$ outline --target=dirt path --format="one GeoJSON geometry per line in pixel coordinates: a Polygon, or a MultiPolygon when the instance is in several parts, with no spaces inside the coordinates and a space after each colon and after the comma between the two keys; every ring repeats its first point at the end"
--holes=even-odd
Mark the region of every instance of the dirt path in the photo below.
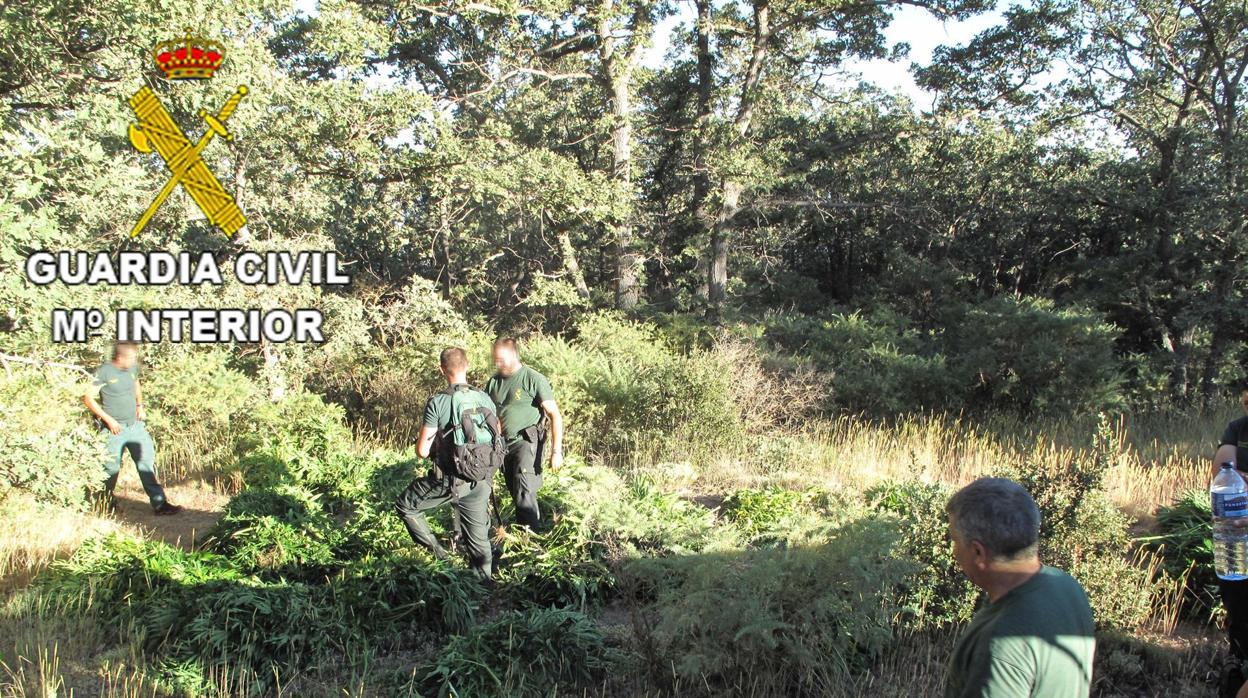
{"type": "Polygon", "coordinates": [[[118,508],[115,517],[117,521],[138,529],[148,538],[192,550],[216,522],[229,498],[205,483],[193,481],[165,486],[167,499],[172,503],[182,506],[184,511],[175,516],[155,516],[137,477],[122,479],[116,490],[118,508]]]}

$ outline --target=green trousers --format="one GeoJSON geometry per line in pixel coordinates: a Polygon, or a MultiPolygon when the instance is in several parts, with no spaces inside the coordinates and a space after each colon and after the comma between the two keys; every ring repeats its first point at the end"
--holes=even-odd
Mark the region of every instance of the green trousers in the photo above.
{"type": "Polygon", "coordinates": [[[455,488],[456,501],[452,497],[452,492],[447,480],[429,476],[413,481],[396,500],[396,510],[414,542],[426,548],[439,558],[445,557],[446,553],[430,529],[423,512],[449,503],[455,506],[458,514],[471,567],[478,576],[488,578],[492,576],[492,553],[489,540],[489,505],[491,488],[489,482],[468,483],[460,482],[455,488]]]}
{"type": "Polygon", "coordinates": [[[514,503],[517,523],[534,530],[540,522],[540,511],[537,495],[542,483],[542,467],[546,438],[535,442],[522,437],[509,443],[503,470],[505,482],[514,503]]]}
{"type": "Polygon", "coordinates": [[[155,466],[155,450],[154,443],[143,422],[139,421],[123,427],[120,433],[114,435],[106,429],[102,430],[107,437],[106,447],[109,459],[105,462],[106,479],[105,484],[106,494],[111,497],[118,478],[124,455],[128,451],[137,468],[144,489],[153,508],[158,507],[166,501],[165,493],[158,481],[155,466]]]}

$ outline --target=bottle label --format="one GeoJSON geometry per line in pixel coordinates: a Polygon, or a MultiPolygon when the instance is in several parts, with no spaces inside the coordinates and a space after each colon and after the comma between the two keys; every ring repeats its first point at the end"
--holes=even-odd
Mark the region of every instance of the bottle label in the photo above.
{"type": "Polygon", "coordinates": [[[1214,517],[1232,518],[1248,516],[1248,494],[1240,493],[1212,493],[1212,508],[1214,517]]]}

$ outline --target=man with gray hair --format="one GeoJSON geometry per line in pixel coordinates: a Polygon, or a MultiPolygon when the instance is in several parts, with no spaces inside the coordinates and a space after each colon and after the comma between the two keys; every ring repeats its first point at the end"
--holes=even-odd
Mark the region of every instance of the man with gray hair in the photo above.
{"type": "Polygon", "coordinates": [[[1089,695],[1095,646],[1093,617],[1084,588],[1066,572],[1041,564],[1038,554],[1040,510],[1024,487],[1005,478],[981,478],[959,491],[949,501],[947,509],[955,559],[971,582],[986,592],[988,604],[978,612],[956,643],[950,663],[945,698],[1070,698],[1089,695]]]}

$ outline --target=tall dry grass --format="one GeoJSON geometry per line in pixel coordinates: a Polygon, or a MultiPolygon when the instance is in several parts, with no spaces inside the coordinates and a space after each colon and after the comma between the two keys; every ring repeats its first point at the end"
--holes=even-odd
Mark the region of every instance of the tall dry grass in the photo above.
{"type": "MultiPolygon", "coordinates": [[[[711,451],[691,442],[675,448],[638,438],[627,452],[611,459],[614,464],[653,478],[667,487],[693,493],[726,492],[744,487],[820,487],[833,490],[860,491],[886,480],[917,480],[957,486],[1001,469],[1056,468],[1073,460],[1095,457],[1092,441],[1103,424],[1097,417],[1032,421],[1016,418],[995,418],[983,422],[950,415],[913,415],[890,422],[875,422],[847,416],[810,423],[798,431],[740,434],[730,449],[711,451]]],[[[1104,482],[1113,501],[1134,518],[1148,518],[1159,505],[1167,504],[1186,489],[1207,487],[1210,460],[1224,425],[1239,413],[1230,406],[1210,414],[1125,415],[1107,420],[1113,448],[1104,482]]]]}

